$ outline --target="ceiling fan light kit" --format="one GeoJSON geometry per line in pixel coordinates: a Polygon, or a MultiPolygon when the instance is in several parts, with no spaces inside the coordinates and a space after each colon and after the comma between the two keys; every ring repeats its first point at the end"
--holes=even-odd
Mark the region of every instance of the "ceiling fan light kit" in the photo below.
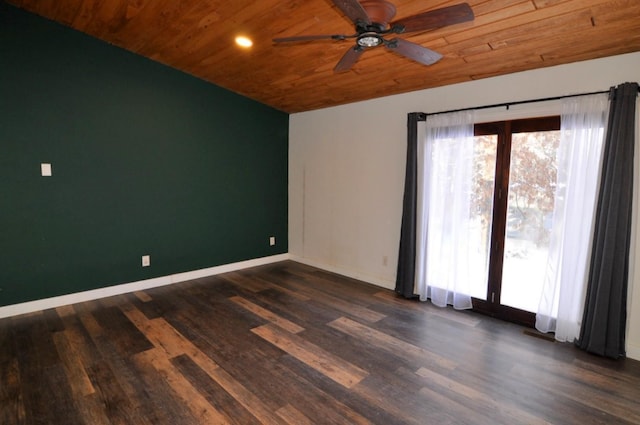
{"type": "Polygon", "coordinates": [[[374,33],[364,33],[357,38],[357,44],[362,47],[374,47],[379,45],[383,43],[383,38],[378,35],[374,33]]]}
{"type": "Polygon", "coordinates": [[[341,40],[355,38],[355,46],[348,49],[335,67],[333,72],[342,72],[350,70],[365,50],[383,45],[394,52],[425,65],[430,65],[441,59],[442,55],[432,50],[401,38],[387,40],[383,37],[388,34],[400,34],[426,31],[473,20],[474,16],[472,9],[466,2],[451,6],[423,12],[392,22],[396,14],[396,7],[391,3],[385,0],[331,0],[353,22],[356,34],[350,35],[337,34],[331,35],[313,35],[286,37],[272,39],[276,43],[309,41],[326,39],[341,40]]]}

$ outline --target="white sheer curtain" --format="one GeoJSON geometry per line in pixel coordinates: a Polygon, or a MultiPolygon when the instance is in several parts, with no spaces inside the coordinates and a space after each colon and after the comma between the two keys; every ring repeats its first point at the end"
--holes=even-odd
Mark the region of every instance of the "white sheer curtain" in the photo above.
{"type": "Polygon", "coordinates": [[[555,338],[560,341],[572,341],[578,337],[583,312],[593,228],[594,213],[601,167],[604,138],[608,109],[607,93],[565,99],[561,119],[561,132],[557,158],[557,181],[552,231],[543,291],[536,317],[536,328],[542,332],[555,332],[555,338]]]}
{"type": "Polygon", "coordinates": [[[471,265],[470,256],[471,245],[469,241],[472,226],[471,211],[471,200],[474,150],[473,143],[473,112],[460,112],[456,113],[428,116],[426,123],[426,134],[424,140],[418,142],[418,189],[417,212],[416,271],[416,292],[422,301],[429,298],[434,305],[443,306],[451,303],[455,309],[471,308],[471,279],[474,275],[471,265]]]}

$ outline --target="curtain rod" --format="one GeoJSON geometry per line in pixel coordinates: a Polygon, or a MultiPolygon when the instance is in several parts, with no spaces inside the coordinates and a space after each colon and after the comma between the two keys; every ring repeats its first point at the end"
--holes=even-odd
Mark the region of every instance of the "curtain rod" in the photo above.
{"type": "Polygon", "coordinates": [[[610,93],[611,89],[606,90],[584,93],[578,94],[574,94],[551,97],[518,101],[494,104],[474,107],[470,107],[457,109],[438,112],[426,113],[422,112],[418,113],[418,121],[425,121],[427,116],[446,113],[460,112],[474,110],[478,110],[501,107],[506,107],[508,111],[510,106],[524,104],[540,102],[557,100],[574,97],[598,94],[610,93]]]}

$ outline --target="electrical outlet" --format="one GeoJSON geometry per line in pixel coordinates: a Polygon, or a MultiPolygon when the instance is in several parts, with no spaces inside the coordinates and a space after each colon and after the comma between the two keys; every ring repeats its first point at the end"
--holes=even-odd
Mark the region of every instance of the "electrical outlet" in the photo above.
{"type": "Polygon", "coordinates": [[[146,267],[150,266],[150,255],[143,255],[142,258],[142,267],[146,267]]]}
{"type": "Polygon", "coordinates": [[[271,236],[269,239],[269,242],[270,246],[274,246],[276,243],[276,241],[275,236],[271,236]]]}
{"type": "Polygon", "coordinates": [[[52,167],[50,163],[41,163],[41,175],[44,176],[52,176],[52,167]]]}

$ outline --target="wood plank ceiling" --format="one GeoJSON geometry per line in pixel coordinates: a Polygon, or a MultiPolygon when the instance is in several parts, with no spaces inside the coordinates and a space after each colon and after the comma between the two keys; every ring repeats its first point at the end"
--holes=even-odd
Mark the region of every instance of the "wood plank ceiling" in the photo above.
{"type": "MultiPolygon", "coordinates": [[[[349,72],[335,74],[332,69],[348,48],[353,47],[353,40],[336,41],[330,40],[281,44],[272,44],[272,38],[311,34],[353,34],[353,25],[330,0],[7,0],[12,4],[136,53],[145,56],[286,112],[294,113],[411,91],[589,59],[640,51],[640,0],[467,0],[475,15],[475,20],[427,32],[406,34],[398,36],[442,53],[444,58],[432,66],[424,66],[380,47],[366,52],[349,72]],[[235,45],[234,39],[240,33],[255,40],[252,48],[244,50],[235,45]]],[[[461,0],[392,0],[397,9],[396,20],[425,11],[459,3],[461,0]]]]}

